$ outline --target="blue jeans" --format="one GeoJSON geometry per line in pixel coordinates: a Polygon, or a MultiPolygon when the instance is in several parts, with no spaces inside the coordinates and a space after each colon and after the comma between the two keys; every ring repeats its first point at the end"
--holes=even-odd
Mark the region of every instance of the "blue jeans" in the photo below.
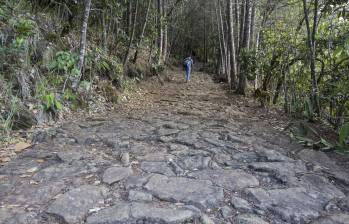
{"type": "Polygon", "coordinates": [[[185,66],[186,76],[186,81],[190,81],[191,71],[191,66],[187,65],[185,66]]]}

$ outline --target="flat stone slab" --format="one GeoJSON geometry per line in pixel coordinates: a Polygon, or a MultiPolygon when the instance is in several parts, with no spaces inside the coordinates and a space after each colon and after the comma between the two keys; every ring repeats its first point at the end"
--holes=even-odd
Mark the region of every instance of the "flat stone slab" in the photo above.
{"type": "Polygon", "coordinates": [[[152,201],[153,198],[151,194],[145,192],[133,190],[130,190],[129,192],[128,199],[131,201],[152,201]]]}
{"type": "Polygon", "coordinates": [[[61,151],[57,153],[58,158],[61,160],[66,163],[70,163],[74,161],[81,160],[83,157],[84,152],[80,151],[61,151]]]}
{"type": "Polygon", "coordinates": [[[176,134],[180,132],[180,130],[173,129],[161,128],[157,131],[157,134],[160,136],[167,136],[176,134]]]}
{"type": "Polygon", "coordinates": [[[161,223],[176,224],[191,221],[198,215],[191,210],[187,209],[178,208],[174,208],[160,207],[152,203],[138,203],[118,202],[113,206],[109,208],[102,210],[91,216],[87,218],[87,224],[97,224],[116,223],[120,224],[139,223],[161,223]]]}
{"type": "Polygon", "coordinates": [[[235,217],[234,216],[233,223],[236,224],[269,224],[269,223],[265,221],[261,218],[253,214],[242,214],[235,217]]]}
{"type": "Polygon", "coordinates": [[[332,184],[324,177],[314,174],[305,174],[307,175],[303,175],[300,179],[301,181],[300,185],[303,186],[313,192],[317,192],[320,198],[321,197],[322,197],[326,200],[330,200],[335,198],[339,199],[341,198],[345,198],[345,194],[332,184]]]}
{"type": "Polygon", "coordinates": [[[252,208],[248,202],[244,199],[234,196],[233,196],[230,201],[230,202],[235,209],[245,211],[251,211],[252,209],[252,208]]]}
{"type": "Polygon", "coordinates": [[[326,169],[336,169],[338,168],[335,162],[329,158],[326,154],[326,153],[309,149],[304,149],[298,153],[298,155],[302,160],[313,163],[315,165],[322,167],[326,169]]]}
{"type": "MultiPolygon", "coordinates": [[[[16,214],[15,215],[4,222],[2,222],[0,223],[13,224],[38,224],[43,223],[39,216],[34,212],[26,212],[22,211],[16,214]]],[[[0,220],[1,221],[1,218],[0,220]]]]}
{"type": "Polygon", "coordinates": [[[191,221],[195,216],[195,214],[192,210],[186,209],[178,209],[160,208],[152,205],[139,203],[135,203],[131,205],[131,215],[134,219],[141,220],[146,220],[150,222],[157,223],[162,223],[160,222],[169,223],[183,223],[187,221],[191,221]]]}
{"type": "Polygon", "coordinates": [[[245,172],[241,170],[235,170],[213,169],[211,170],[204,170],[192,173],[191,172],[191,176],[195,177],[201,180],[209,180],[214,184],[229,190],[236,191],[244,189],[250,187],[254,187],[259,186],[259,182],[257,178],[252,175],[245,172]]]}
{"type": "Polygon", "coordinates": [[[7,197],[3,200],[11,204],[21,205],[23,206],[27,205],[36,206],[42,205],[47,203],[51,200],[57,195],[62,192],[65,187],[65,183],[63,181],[60,181],[56,182],[51,182],[46,184],[40,185],[28,185],[22,186],[13,192],[7,197]]]}
{"type": "Polygon", "coordinates": [[[110,167],[112,168],[108,168],[104,173],[102,178],[103,182],[109,184],[113,184],[118,182],[126,178],[131,175],[132,175],[132,169],[129,167],[110,167]]]}
{"type": "Polygon", "coordinates": [[[297,173],[302,173],[306,172],[306,168],[304,164],[300,162],[292,163],[294,162],[256,162],[258,163],[253,163],[249,165],[249,169],[250,168],[256,171],[269,173],[269,175],[282,183],[287,183],[291,185],[293,185],[298,182],[296,181],[298,180],[296,176],[297,173]]]}
{"type": "Polygon", "coordinates": [[[204,169],[209,167],[212,162],[210,157],[206,156],[199,155],[195,155],[193,156],[181,156],[183,157],[179,158],[178,165],[184,169],[193,171],[195,170],[199,170],[204,169]]]}
{"type": "Polygon", "coordinates": [[[214,186],[211,181],[205,180],[196,180],[187,178],[177,177],[168,177],[161,175],[153,175],[148,182],[144,187],[149,191],[156,197],[160,199],[172,202],[180,202],[193,205],[201,208],[214,207],[218,202],[222,201],[224,197],[222,188],[214,186]]]}
{"type": "Polygon", "coordinates": [[[232,158],[240,162],[249,163],[253,162],[257,162],[260,158],[257,154],[258,153],[252,152],[243,152],[239,153],[233,154],[232,158]]]}
{"type": "Polygon", "coordinates": [[[79,175],[84,174],[89,172],[87,167],[81,164],[68,165],[66,164],[61,164],[57,165],[51,166],[41,170],[34,175],[33,178],[36,181],[41,182],[45,182],[59,180],[66,178],[72,178],[79,175]]]}
{"type": "Polygon", "coordinates": [[[318,197],[318,194],[306,191],[307,189],[299,187],[294,188],[266,190],[260,188],[252,189],[247,189],[246,192],[251,199],[255,201],[257,207],[262,210],[265,211],[269,210],[279,216],[288,223],[307,223],[315,218],[319,217],[324,207],[328,201],[318,197]]]}
{"type": "Polygon", "coordinates": [[[146,183],[152,174],[146,174],[148,175],[140,176],[129,176],[126,181],[125,184],[125,188],[127,189],[131,189],[141,187],[146,183]]]}
{"type": "Polygon", "coordinates": [[[347,214],[334,214],[336,215],[332,215],[318,219],[311,223],[312,224],[348,224],[349,222],[349,215],[347,214]]]}
{"type": "Polygon", "coordinates": [[[140,166],[140,168],[144,171],[149,173],[153,173],[162,174],[168,176],[176,176],[174,172],[172,170],[167,164],[166,162],[142,162],[140,166]]]}
{"type": "Polygon", "coordinates": [[[265,147],[257,147],[256,150],[256,152],[259,156],[261,161],[270,162],[289,162],[294,161],[289,157],[288,157],[277,151],[264,148],[265,147]]]}
{"type": "Polygon", "coordinates": [[[105,188],[87,185],[74,189],[69,191],[54,201],[48,208],[47,212],[54,215],[62,218],[65,222],[70,223],[74,223],[81,222],[87,215],[90,209],[95,208],[104,204],[104,197],[106,192],[105,188]]]}
{"type": "Polygon", "coordinates": [[[344,211],[349,212],[349,196],[345,196],[347,197],[341,199],[339,202],[339,207],[344,211]]]}

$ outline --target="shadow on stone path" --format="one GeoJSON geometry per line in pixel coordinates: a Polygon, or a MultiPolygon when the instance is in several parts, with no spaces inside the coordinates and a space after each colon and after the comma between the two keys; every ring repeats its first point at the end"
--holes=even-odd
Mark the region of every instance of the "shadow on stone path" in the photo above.
{"type": "Polygon", "coordinates": [[[37,145],[0,169],[0,223],[12,224],[67,223],[107,224],[128,223],[197,223],[284,224],[288,223],[341,224],[349,224],[349,175],[323,153],[302,148],[280,133],[271,128],[255,114],[253,106],[241,107],[241,98],[232,97],[225,93],[222,85],[213,83],[207,74],[195,72],[191,83],[185,84],[179,71],[170,71],[172,81],[163,85],[144,86],[143,98],[135,99],[108,117],[92,118],[83,121],[67,123],[50,134],[42,132],[36,136],[37,145]]]}

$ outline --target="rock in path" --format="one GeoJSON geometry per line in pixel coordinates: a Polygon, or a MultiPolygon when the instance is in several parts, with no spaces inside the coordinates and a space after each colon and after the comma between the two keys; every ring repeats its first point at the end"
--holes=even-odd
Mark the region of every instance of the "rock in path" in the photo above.
{"type": "Polygon", "coordinates": [[[247,201],[241,198],[234,196],[233,196],[230,201],[233,207],[238,210],[247,211],[251,211],[252,209],[252,208],[247,201]]]}
{"type": "Polygon", "coordinates": [[[199,215],[193,211],[188,209],[174,208],[166,208],[158,206],[152,203],[138,203],[118,202],[113,206],[98,212],[95,214],[87,218],[87,224],[104,224],[115,223],[119,224],[140,223],[162,223],[175,224],[184,223],[188,221],[191,221],[199,215]]]}
{"type": "Polygon", "coordinates": [[[321,218],[311,223],[314,224],[349,224],[349,215],[347,214],[334,214],[336,215],[332,215],[325,217],[321,218]]]}
{"type": "Polygon", "coordinates": [[[145,192],[133,190],[130,190],[129,192],[128,199],[131,201],[152,201],[153,198],[151,194],[145,192]]]}
{"type": "Polygon", "coordinates": [[[214,206],[219,202],[223,200],[223,189],[215,186],[213,186],[212,182],[207,180],[196,180],[187,178],[177,177],[168,177],[161,175],[154,175],[145,186],[146,189],[152,193],[152,194],[160,199],[172,202],[181,202],[194,205],[201,208],[205,208],[209,207],[214,206]]]}
{"type": "Polygon", "coordinates": [[[259,217],[255,215],[251,214],[242,214],[237,216],[233,219],[233,223],[236,224],[270,224],[259,217]]]}
{"type": "Polygon", "coordinates": [[[54,201],[49,207],[47,211],[48,213],[59,217],[68,223],[76,223],[82,221],[86,217],[89,212],[89,210],[100,206],[103,206],[104,202],[104,195],[106,194],[106,190],[104,188],[93,186],[86,185],[69,191],[54,201]]]}
{"type": "Polygon", "coordinates": [[[106,170],[103,175],[103,182],[109,184],[113,184],[122,180],[126,178],[132,174],[132,169],[129,167],[111,167],[106,170]]]}
{"type": "Polygon", "coordinates": [[[305,188],[297,187],[299,188],[277,189],[272,190],[256,189],[247,189],[246,192],[250,198],[256,202],[256,206],[260,209],[264,211],[270,211],[275,214],[288,223],[306,223],[314,219],[319,217],[324,207],[328,201],[321,197],[315,192],[308,192],[305,188]]]}
{"type": "Polygon", "coordinates": [[[196,172],[195,172],[191,174],[192,176],[202,180],[209,180],[213,182],[214,184],[229,190],[236,191],[244,189],[248,187],[254,187],[259,186],[259,181],[252,175],[245,172],[241,170],[228,170],[218,169],[210,170],[212,169],[208,169],[196,172]]]}
{"type": "Polygon", "coordinates": [[[176,176],[174,172],[172,170],[167,164],[166,162],[149,162],[145,161],[147,162],[142,162],[140,168],[145,171],[149,173],[153,173],[162,174],[168,176],[176,176]]]}

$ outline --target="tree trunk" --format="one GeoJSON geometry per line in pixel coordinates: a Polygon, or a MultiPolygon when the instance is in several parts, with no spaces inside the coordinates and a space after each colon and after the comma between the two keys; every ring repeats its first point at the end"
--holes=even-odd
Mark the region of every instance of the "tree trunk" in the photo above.
{"type": "Polygon", "coordinates": [[[85,9],[82,24],[81,30],[80,45],[80,51],[78,68],[79,72],[80,73],[78,78],[74,84],[74,88],[77,88],[78,84],[79,83],[82,76],[85,59],[85,56],[87,44],[87,36],[88,22],[90,13],[91,5],[91,0],[86,0],[85,3],[85,9]]]}
{"type": "Polygon", "coordinates": [[[107,41],[108,37],[108,32],[107,28],[108,29],[105,16],[105,15],[104,11],[101,15],[102,17],[102,24],[103,28],[102,26],[103,32],[102,30],[103,34],[102,33],[103,37],[103,47],[105,51],[108,49],[108,45],[107,41]]]}
{"type": "MultiPolygon", "coordinates": [[[[165,24],[163,24],[163,46],[162,59],[163,63],[165,63],[167,58],[168,48],[168,28],[167,21],[165,21],[165,24]]],[[[167,5],[167,1],[165,0],[163,0],[162,8],[163,20],[166,20],[167,10],[166,9],[167,5]]]]}
{"type": "Polygon", "coordinates": [[[223,52],[222,56],[224,59],[224,67],[225,67],[224,71],[225,71],[224,75],[226,80],[228,80],[228,55],[226,39],[224,30],[224,26],[222,13],[221,0],[218,0],[218,9],[219,25],[221,36],[221,40],[223,52]]]}
{"type": "Polygon", "coordinates": [[[284,81],[284,79],[285,75],[281,75],[283,76],[279,77],[277,84],[277,85],[273,99],[273,103],[274,105],[278,103],[277,102],[279,98],[282,88],[284,81]]]}
{"type": "Polygon", "coordinates": [[[303,7],[306,25],[307,33],[308,52],[309,56],[310,63],[311,81],[312,85],[311,98],[312,104],[314,111],[317,115],[320,115],[320,105],[318,95],[318,87],[316,69],[316,40],[315,38],[317,30],[318,20],[318,12],[319,2],[318,0],[314,0],[313,24],[312,31],[310,25],[309,13],[307,7],[307,1],[303,0],[303,7]]]}
{"type": "Polygon", "coordinates": [[[133,60],[134,63],[136,63],[138,58],[139,49],[142,44],[144,37],[145,32],[148,22],[149,13],[152,0],[148,0],[146,12],[145,19],[142,27],[142,31],[140,37],[140,38],[136,46],[136,50],[133,60]]]}
{"type": "MultiPolygon", "coordinates": [[[[207,41],[207,23],[206,12],[203,14],[204,18],[204,44],[203,42],[204,46],[204,60],[205,66],[208,62],[208,56],[207,41]]],[[[206,9],[206,0],[204,3],[204,9],[206,9]]]]}
{"type": "Polygon", "coordinates": [[[126,29],[127,35],[129,35],[130,36],[132,28],[131,29],[132,25],[132,0],[128,0],[127,16],[127,31],[126,29]]]}
{"type": "Polygon", "coordinates": [[[240,22],[239,18],[240,14],[239,16],[239,3],[238,5],[239,1],[237,0],[235,0],[234,3],[234,21],[235,41],[236,55],[238,55],[239,43],[240,38],[239,37],[239,24],[240,26],[239,20],[240,22]]]}
{"type": "Polygon", "coordinates": [[[163,9],[162,11],[163,0],[157,0],[157,4],[158,10],[157,15],[158,13],[158,64],[162,64],[163,48],[163,38],[164,34],[163,29],[163,9]]]}
{"type": "Polygon", "coordinates": [[[245,18],[246,1],[249,1],[247,0],[241,0],[240,13],[240,19],[239,17],[240,22],[239,41],[239,55],[242,47],[242,43],[244,38],[244,32],[245,20],[246,16],[245,18]]]}
{"type": "Polygon", "coordinates": [[[256,15],[255,17],[256,9],[256,2],[252,2],[251,16],[250,31],[250,37],[249,46],[251,49],[255,49],[256,38],[255,37],[255,25],[256,15]]]}
{"type": "Polygon", "coordinates": [[[124,59],[124,66],[126,66],[129,60],[130,55],[132,47],[135,34],[136,27],[137,23],[137,18],[138,10],[139,0],[136,0],[136,4],[134,14],[133,20],[133,24],[131,32],[131,36],[130,36],[128,48],[124,59]]]}
{"type": "MultiPolygon", "coordinates": [[[[249,47],[249,40],[250,34],[249,36],[250,24],[250,16],[251,4],[251,0],[245,0],[246,4],[245,5],[244,15],[245,19],[244,18],[243,32],[241,44],[240,55],[240,61],[243,57],[242,56],[248,51],[249,47]]],[[[247,72],[248,70],[246,61],[242,63],[240,63],[239,80],[239,82],[237,92],[239,94],[244,95],[246,94],[247,80],[247,72]]]]}
{"type": "Polygon", "coordinates": [[[235,53],[236,53],[234,40],[235,35],[233,21],[233,5],[232,0],[227,0],[227,9],[228,29],[229,33],[228,34],[228,38],[230,54],[230,67],[231,65],[230,74],[230,85],[231,89],[235,89],[236,87],[236,72],[237,74],[236,65],[236,57],[235,53]]]}
{"type": "Polygon", "coordinates": [[[226,72],[226,68],[225,64],[226,64],[225,60],[224,39],[222,42],[222,36],[223,36],[221,27],[221,22],[219,14],[218,6],[216,1],[214,1],[215,10],[216,14],[217,24],[218,37],[219,45],[219,49],[220,63],[221,69],[218,70],[223,72],[222,73],[222,74],[218,74],[221,75],[223,74],[225,76],[226,72]]]}

